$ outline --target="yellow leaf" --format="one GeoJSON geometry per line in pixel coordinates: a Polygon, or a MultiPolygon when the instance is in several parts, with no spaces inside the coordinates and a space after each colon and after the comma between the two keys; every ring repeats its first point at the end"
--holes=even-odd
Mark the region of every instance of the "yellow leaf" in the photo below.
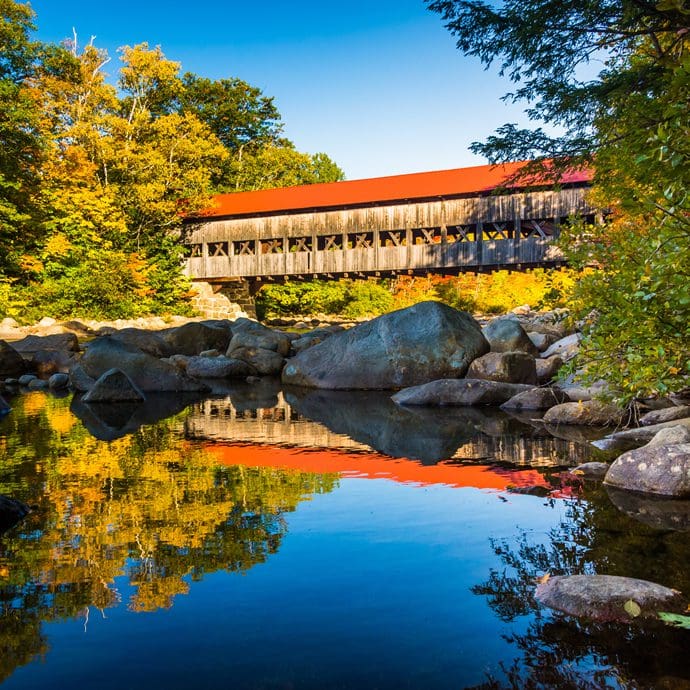
{"type": "Polygon", "coordinates": [[[672,367],[668,370],[671,375],[675,375],[679,373],[680,371],[680,369],[676,367],[672,367]]]}
{"type": "Polygon", "coordinates": [[[545,584],[550,578],[550,572],[549,574],[548,572],[541,576],[542,577],[537,578],[537,584],[545,584]]]}
{"type": "Polygon", "coordinates": [[[634,600],[630,599],[624,605],[624,609],[630,616],[634,618],[638,617],[641,613],[641,608],[634,600]]]}

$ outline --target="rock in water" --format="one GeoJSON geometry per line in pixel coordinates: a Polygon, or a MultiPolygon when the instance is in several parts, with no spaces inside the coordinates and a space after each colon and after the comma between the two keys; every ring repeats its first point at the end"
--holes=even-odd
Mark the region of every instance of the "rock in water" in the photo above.
{"type": "Polygon", "coordinates": [[[625,453],[615,460],[604,479],[606,485],[628,490],[680,498],[690,498],[690,442],[672,445],[655,445],[651,443],[646,446],[625,453]]]}
{"type": "Polygon", "coordinates": [[[104,373],[94,384],[93,386],[83,397],[83,402],[121,402],[144,401],[145,397],[143,393],[130,379],[124,372],[116,368],[113,368],[104,373]]]}
{"type": "Polygon", "coordinates": [[[675,590],[648,581],[626,577],[603,575],[553,576],[537,586],[535,596],[541,604],[573,616],[604,622],[629,622],[636,618],[648,618],[657,619],[658,611],[683,611],[685,603],[683,597],[675,590]]]}
{"type": "Polygon", "coordinates": [[[116,341],[107,336],[98,338],[90,343],[80,362],[83,371],[89,376],[96,379],[112,368],[117,368],[124,372],[141,391],[148,392],[182,391],[197,392],[208,390],[207,386],[200,382],[194,381],[183,374],[172,364],[145,353],[134,346],[116,341]]]}
{"type": "Polygon", "coordinates": [[[30,511],[30,507],[18,500],[0,494],[0,534],[13,526],[26,516],[30,511]]]}
{"type": "Polygon", "coordinates": [[[546,388],[532,388],[530,390],[517,394],[502,405],[502,409],[511,410],[518,412],[524,410],[545,410],[568,401],[567,395],[558,389],[546,388]]]}
{"type": "Polygon", "coordinates": [[[416,386],[405,388],[392,396],[393,401],[401,405],[440,406],[465,406],[502,404],[519,393],[533,389],[528,385],[504,383],[479,379],[443,379],[416,386]]]}
{"type": "Polygon", "coordinates": [[[0,340],[0,378],[17,377],[21,376],[26,370],[26,364],[24,360],[17,350],[3,340],[0,340]]]}
{"type": "Polygon", "coordinates": [[[179,327],[171,329],[161,334],[171,353],[192,356],[197,355],[203,351],[211,349],[226,350],[230,341],[231,334],[228,329],[211,326],[198,322],[190,322],[179,327]]]}
{"type": "Polygon", "coordinates": [[[286,364],[282,376],[283,383],[308,387],[330,389],[393,389],[418,384],[440,378],[458,378],[465,374],[471,362],[489,350],[488,343],[481,333],[479,325],[472,316],[437,302],[423,302],[408,308],[384,315],[346,331],[334,334],[323,342],[301,352],[286,364]]]}
{"type": "Polygon", "coordinates": [[[623,421],[624,411],[614,405],[594,400],[563,403],[550,408],[544,416],[544,423],[556,425],[563,424],[597,426],[617,425],[623,421]]]}

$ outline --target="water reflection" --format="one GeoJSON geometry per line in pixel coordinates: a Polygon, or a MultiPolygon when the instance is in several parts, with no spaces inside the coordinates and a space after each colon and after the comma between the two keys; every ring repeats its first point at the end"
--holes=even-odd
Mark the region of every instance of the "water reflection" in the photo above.
{"type": "Polygon", "coordinates": [[[589,487],[585,499],[566,503],[565,514],[558,527],[550,531],[545,540],[524,531],[516,542],[492,540],[492,547],[502,566],[491,569],[488,579],[472,588],[474,594],[483,595],[498,618],[508,624],[529,615],[526,631],[509,633],[506,637],[515,647],[517,656],[511,663],[501,663],[501,672],[488,674],[488,680],[474,689],[531,688],[599,689],[612,687],[632,690],[690,687],[690,667],[686,659],[690,632],[657,624],[637,626],[588,622],[540,609],[533,596],[537,578],[546,573],[557,575],[598,573],[642,578],[684,591],[690,592],[690,574],[686,567],[690,544],[690,533],[658,530],[631,519],[612,505],[604,489],[589,487]]]}
{"type": "MultiPolygon", "coordinates": [[[[139,427],[136,432],[104,444],[90,433],[92,417],[87,417],[88,427],[79,423],[68,402],[33,392],[14,401],[15,411],[2,421],[0,449],[0,493],[12,495],[35,507],[23,524],[0,537],[0,678],[46,649],[39,622],[76,617],[92,607],[103,610],[120,604],[121,596],[116,580],[124,575],[134,592],[125,603],[133,611],[150,611],[171,606],[175,595],[187,592],[190,582],[216,570],[245,571],[277,551],[287,529],[284,516],[312,493],[331,491],[337,484],[337,476],[298,472],[286,473],[272,467],[219,466],[213,455],[179,437],[180,418],[173,417],[154,426],[139,427]]],[[[152,408],[133,412],[138,421],[146,418],[152,408]]],[[[85,406],[76,402],[73,408],[85,415],[85,406]]],[[[129,409],[118,419],[107,423],[119,425],[129,409]]]]}

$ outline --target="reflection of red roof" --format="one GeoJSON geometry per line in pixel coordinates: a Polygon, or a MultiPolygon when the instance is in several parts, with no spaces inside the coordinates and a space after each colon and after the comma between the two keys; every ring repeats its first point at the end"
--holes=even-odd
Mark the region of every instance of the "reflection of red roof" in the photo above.
{"type": "Polygon", "coordinates": [[[376,453],[353,453],[337,449],[311,449],[245,444],[204,443],[203,448],[223,465],[240,465],[250,467],[273,467],[288,470],[322,474],[337,473],[345,477],[367,478],[372,479],[383,478],[402,483],[412,483],[423,486],[437,484],[443,484],[454,487],[470,487],[501,491],[511,486],[523,487],[532,486],[549,486],[542,475],[534,469],[507,469],[485,465],[459,465],[442,462],[435,465],[424,465],[419,462],[407,459],[395,459],[376,453]]]}
{"type": "MultiPolygon", "coordinates": [[[[215,195],[214,199],[215,205],[200,215],[214,217],[258,215],[283,211],[299,211],[367,205],[386,202],[457,197],[486,193],[498,187],[524,166],[524,162],[499,165],[489,165],[357,180],[215,195]]],[[[592,176],[590,170],[564,174],[559,181],[563,184],[581,184],[589,182],[592,176]]]]}

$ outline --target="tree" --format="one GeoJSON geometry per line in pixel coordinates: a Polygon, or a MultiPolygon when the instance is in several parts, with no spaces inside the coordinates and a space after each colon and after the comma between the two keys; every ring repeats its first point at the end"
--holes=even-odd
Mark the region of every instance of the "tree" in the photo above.
{"type": "Polygon", "coordinates": [[[469,0],[436,0],[427,5],[442,16],[464,53],[478,57],[487,67],[498,59],[501,69],[518,87],[504,98],[529,103],[528,116],[560,131],[553,135],[541,127],[526,130],[508,123],[484,143],[475,143],[472,148],[493,161],[533,158],[532,172],[551,160],[556,171],[589,164],[595,169],[594,197],[601,208],[611,211],[608,224],[587,228],[577,224],[564,235],[562,245],[574,266],[595,265],[601,267],[576,285],[576,315],[582,317],[595,309],[599,317],[588,321],[582,364],[588,378],[605,377],[615,385],[622,400],[679,389],[690,383],[690,364],[687,347],[690,307],[687,285],[690,256],[690,167],[688,103],[690,64],[688,52],[690,10],[682,0],[609,0],[602,2],[544,0],[508,1],[497,7],[469,0]]]}
{"type": "Polygon", "coordinates": [[[0,119],[0,245],[1,249],[0,270],[3,274],[16,277],[21,274],[21,257],[32,245],[35,238],[31,220],[36,209],[34,194],[39,181],[38,170],[40,165],[43,142],[38,124],[38,114],[31,82],[39,53],[39,44],[30,40],[29,34],[34,29],[32,9],[28,6],[9,0],[0,0],[0,119]]]}

